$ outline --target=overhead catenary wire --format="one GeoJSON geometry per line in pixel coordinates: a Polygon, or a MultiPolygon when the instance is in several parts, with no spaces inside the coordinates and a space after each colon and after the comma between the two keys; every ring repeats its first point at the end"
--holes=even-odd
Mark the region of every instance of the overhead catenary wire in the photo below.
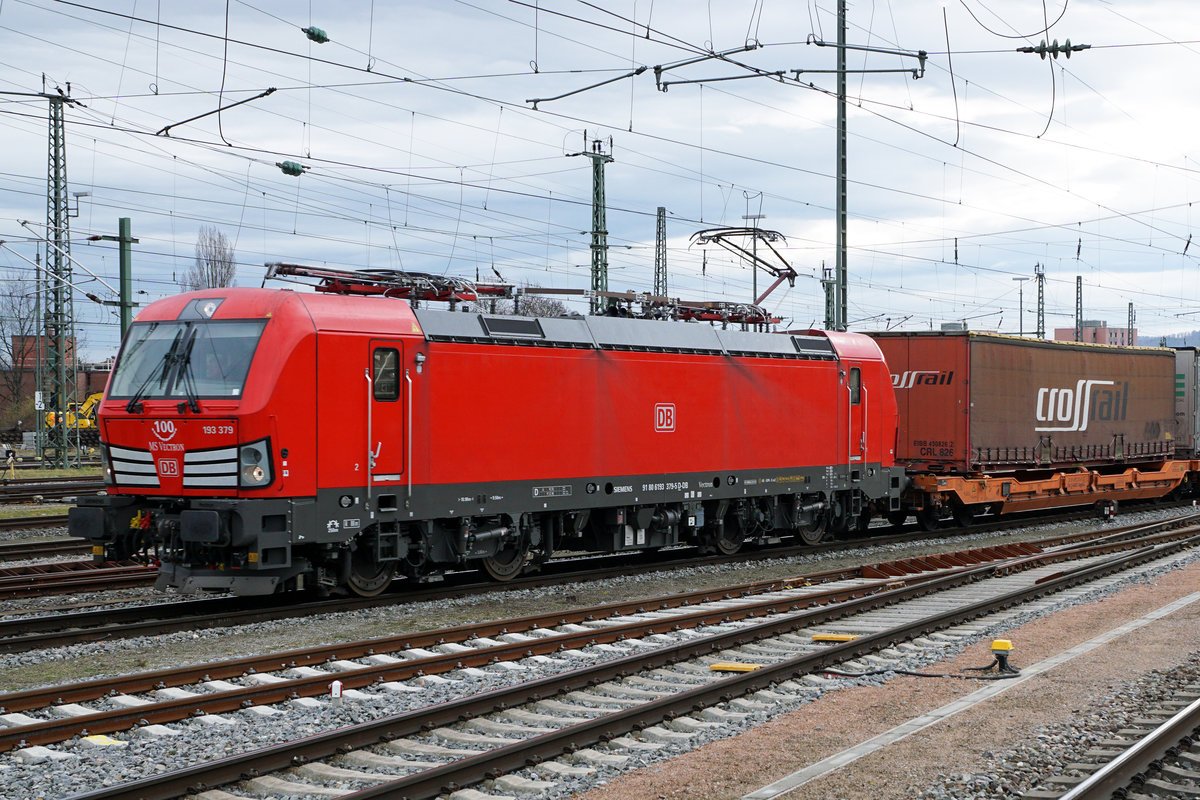
{"type": "MultiPolygon", "coordinates": [[[[384,186],[389,185],[391,181],[385,178],[378,181],[372,181],[370,180],[366,181],[366,184],[371,184],[371,182],[376,182],[376,184],[381,184],[384,186]]],[[[918,192],[913,194],[913,197],[929,199],[928,193],[922,193],[918,192]]],[[[245,181],[239,184],[239,192],[240,196],[245,193],[246,189],[245,181]]],[[[543,198],[549,197],[546,191],[542,191],[540,192],[535,192],[533,196],[539,196],[543,198]]],[[[479,231],[463,231],[464,234],[476,235],[479,231]]],[[[556,192],[552,195],[556,200],[564,195],[556,192]]],[[[1033,222],[1045,222],[1044,219],[1040,219],[1040,220],[1033,216],[1033,222]]],[[[458,186],[458,191],[466,191],[462,185],[458,186]]],[[[967,235],[971,235],[977,231],[966,231],[967,235]]],[[[238,168],[238,172],[244,172],[245,167],[238,168]]],[[[409,175],[405,178],[399,180],[412,180],[409,175]]],[[[710,152],[719,152],[719,149],[710,149],[710,152]]],[[[638,211],[630,208],[630,212],[636,212],[638,211]]],[[[423,204],[425,200],[416,200],[423,204]]],[[[480,182],[475,181],[476,188],[480,182]]],[[[387,191],[380,188],[380,192],[387,191]]],[[[816,204],[815,207],[820,207],[820,204],[816,204]]],[[[305,191],[307,197],[307,187],[305,191]]],[[[1031,227],[1036,227],[1036,225],[1031,225],[1031,227]]],[[[566,225],[566,227],[570,227],[570,225],[566,225]]],[[[353,169],[353,166],[348,168],[353,169]]],[[[352,214],[347,216],[353,216],[352,214]]],[[[411,175],[413,174],[411,173],[408,174],[411,175]]],[[[308,185],[306,183],[306,188],[308,185]]],[[[979,235],[982,237],[982,234],[979,235]]],[[[1156,238],[1157,241],[1157,235],[1156,238]]],[[[1181,245],[1182,248],[1182,242],[1181,245]]]]}

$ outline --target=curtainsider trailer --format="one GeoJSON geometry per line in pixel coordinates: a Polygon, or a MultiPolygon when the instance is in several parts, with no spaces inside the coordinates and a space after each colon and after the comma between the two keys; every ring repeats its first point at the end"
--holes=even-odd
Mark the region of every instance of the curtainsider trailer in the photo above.
{"type": "Polygon", "coordinates": [[[910,477],[905,509],[926,526],[934,526],[946,513],[965,523],[980,511],[1002,512],[1161,496],[1184,482],[1190,464],[1176,460],[1176,356],[1169,348],[1129,348],[1058,342],[970,332],[890,332],[873,334],[889,365],[899,411],[897,462],[905,465],[910,477]]]}

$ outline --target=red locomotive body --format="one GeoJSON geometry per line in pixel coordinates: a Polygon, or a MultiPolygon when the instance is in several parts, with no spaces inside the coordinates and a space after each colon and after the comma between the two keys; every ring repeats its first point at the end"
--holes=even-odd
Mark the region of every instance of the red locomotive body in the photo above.
{"type": "Polygon", "coordinates": [[[397,572],[414,578],[459,566],[480,566],[502,580],[562,549],[608,552],[693,543],[724,552],[795,533],[808,542],[897,508],[902,471],[894,465],[896,406],[886,366],[876,345],[863,335],[816,332],[797,335],[721,330],[707,325],[609,317],[523,318],[419,309],[393,297],[325,295],[276,290],[228,289],[186,294],[150,305],[130,328],[100,412],[109,494],[82,500],[71,512],[70,530],[110,557],[152,549],[163,562],[159,585],[254,594],[314,586],[370,594],[383,590],[397,572]]]}
{"type": "Polygon", "coordinates": [[[1103,499],[1159,497],[1180,485],[1191,466],[1173,459],[1175,419],[1175,356],[1170,350],[1063,343],[977,333],[896,333],[872,334],[888,361],[899,409],[897,460],[906,466],[912,481],[905,500],[922,524],[930,527],[945,510],[964,523],[985,507],[997,512],[1083,504],[1103,499]]]}

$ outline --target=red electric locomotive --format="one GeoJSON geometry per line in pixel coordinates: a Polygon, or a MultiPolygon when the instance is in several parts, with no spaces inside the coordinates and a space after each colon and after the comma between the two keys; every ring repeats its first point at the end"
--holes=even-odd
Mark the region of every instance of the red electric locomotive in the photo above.
{"type": "Polygon", "coordinates": [[[834,332],[758,333],[685,322],[607,317],[528,318],[416,308],[396,296],[226,288],[188,293],[153,303],[138,316],[123,344],[99,415],[108,488],[105,496],[83,499],[70,513],[70,534],[91,540],[100,558],[147,552],[162,561],[159,586],[259,594],[306,587],[374,595],[398,574],[416,578],[459,567],[480,567],[501,580],[561,550],[604,552],[645,550],[692,542],[725,553],[792,534],[808,542],[897,509],[904,471],[894,465],[896,405],[887,367],[875,342],[864,336],[834,332]]]}

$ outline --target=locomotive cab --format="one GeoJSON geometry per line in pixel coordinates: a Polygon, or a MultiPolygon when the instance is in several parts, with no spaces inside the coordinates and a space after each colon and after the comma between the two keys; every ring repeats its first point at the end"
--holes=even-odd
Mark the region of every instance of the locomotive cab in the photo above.
{"type": "Polygon", "coordinates": [[[306,442],[289,434],[289,421],[272,412],[280,363],[303,354],[302,337],[275,316],[288,299],[278,293],[239,295],[229,292],[222,296],[181,296],[154,305],[129,328],[100,409],[101,455],[108,495],[82,499],[70,512],[69,533],[91,540],[96,558],[121,559],[141,553],[162,563],[159,584],[191,589],[229,589],[254,583],[258,592],[274,590],[307,567],[292,560],[286,531],[290,505],[278,495],[287,474],[288,445],[304,448],[306,442]]]}

